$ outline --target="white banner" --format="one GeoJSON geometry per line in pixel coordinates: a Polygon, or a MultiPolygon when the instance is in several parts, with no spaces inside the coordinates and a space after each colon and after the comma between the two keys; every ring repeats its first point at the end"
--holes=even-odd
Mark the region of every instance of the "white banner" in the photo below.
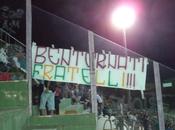
{"type": "MultiPolygon", "coordinates": [[[[35,42],[32,47],[32,64],[33,68],[32,73],[33,78],[42,80],[46,80],[64,82],[83,84],[89,85],[90,81],[89,54],[86,52],[77,51],[73,49],[63,49],[59,48],[59,49],[47,47],[42,47],[36,46],[35,42]]],[[[96,85],[99,86],[127,89],[134,90],[145,90],[146,75],[147,69],[148,59],[141,57],[128,57],[130,56],[125,57],[118,55],[114,55],[109,52],[109,53],[100,54],[96,53],[95,55],[96,75],[96,85]]]]}

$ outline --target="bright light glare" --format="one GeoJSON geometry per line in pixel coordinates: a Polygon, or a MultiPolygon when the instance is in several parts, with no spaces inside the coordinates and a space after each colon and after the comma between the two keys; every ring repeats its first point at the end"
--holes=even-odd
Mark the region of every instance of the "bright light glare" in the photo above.
{"type": "Polygon", "coordinates": [[[126,29],[133,25],[135,21],[136,17],[135,11],[132,7],[126,6],[121,6],[112,13],[112,24],[117,27],[119,28],[126,29]]]}

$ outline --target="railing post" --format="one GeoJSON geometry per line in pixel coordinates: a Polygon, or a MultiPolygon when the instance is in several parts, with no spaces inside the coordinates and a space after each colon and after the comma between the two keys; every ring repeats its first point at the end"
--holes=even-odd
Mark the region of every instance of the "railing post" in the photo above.
{"type": "Polygon", "coordinates": [[[28,89],[29,106],[28,110],[29,108],[29,115],[32,115],[32,76],[31,78],[32,72],[32,50],[31,46],[32,40],[32,11],[31,0],[26,0],[26,62],[27,68],[26,66],[27,73],[28,89]]]}
{"type": "Polygon", "coordinates": [[[164,116],[163,105],[162,98],[161,83],[160,74],[159,67],[159,63],[158,63],[154,61],[153,63],[154,71],[154,77],[155,81],[156,93],[157,105],[158,113],[159,127],[160,130],[165,130],[165,125],[164,116]]]}
{"type": "Polygon", "coordinates": [[[95,114],[97,118],[97,103],[96,94],[97,96],[96,87],[96,81],[95,66],[95,58],[94,43],[94,36],[92,31],[88,31],[88,35],[89,51],[89,55],[90,69],[90,73],[91,89],[91,95],[92,109],[92,113],[96,113],[95,114]]]}

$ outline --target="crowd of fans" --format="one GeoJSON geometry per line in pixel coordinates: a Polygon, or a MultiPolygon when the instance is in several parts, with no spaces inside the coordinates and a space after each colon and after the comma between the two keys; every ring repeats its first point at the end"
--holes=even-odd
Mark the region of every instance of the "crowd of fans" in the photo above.
{"type": "MultiPolygon", "coordinates": [[[[41,115],[45,115],[46,113],[51,114],[59,114],[59,105],[61,101],[62,98],[69,98],[71,99],[71,103],[72,105],[79,104],[77,103],[83,104],[84,110],[92,108],[91,107],[91,96],[90,87],[88,86],[71,83],[65,83],[45,81],[36,82],[34,81],[32,86],[33,98],[33,105],[38,105],[40,110],[41,110],[41,115]]],[[[97,93],[97,103],[98,103],[100,107],[99,111],[101,112],[102,106],[102,99],[97,93]]]]}

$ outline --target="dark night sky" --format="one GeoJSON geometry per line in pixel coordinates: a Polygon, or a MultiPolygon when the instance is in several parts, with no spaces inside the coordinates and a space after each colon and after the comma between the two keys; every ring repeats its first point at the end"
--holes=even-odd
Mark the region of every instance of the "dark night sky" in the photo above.
{"type": "MultiPolygon", "coordinates": [[[[138,7],[139,13],[137,17],[137,21],[135,25],[127,31],[127,36],[128,48],[149,58],[153,59],[171,67],[175,68],[175,58],[174,54],[175,44],[175,36],[174,38],[175,30],[175,14],[174,16],[175,8],[175,0],[131,0],[125,1],[127,0],[121,0],[123,1],[133,3],[138,7]]],[[[115,29],[111,26],[109,18],[111,12],[114,7],[118,5],[122,1],[116,0],[32,0],[33,5],[45,10],[72,22],[93,31],[99,35],[122,45],[122,34],[120,30],[115,29]]],[[[20,6],[19,2],[24,0],[14,0],[11,2],[12,6],[20,6]]],[[[1,6],[6,3],[1,2],[1,6]]],[[[3,0],[8,2],[11,0],[3,0]]],[[[19,40],[21,38],[18,36],[19,40]]]]}
{"type": "MultiPolygon", "coordinates": [[[[136,24],[132,28],[128,30],[127,34],[128,48],[137,52],[143,55],[155,60],[172,67],[175,68],[175,58],[174,54],[175,44],[175,36],[174,38],[175,30],[175,14],[174,16],[175,8],[175,1],[173,0],[128,0],[133,3],[139,8],[139,12],[136,24]]],[[[43,9],[53,13],[57,15],[84,27],[93,31],[100,35],[117,43],[122,43],[122,36],[120,30],[115,29],[115,31],[111,26],[109,18],[111,11],[114,7],[118,5],[119,1],[115,0],[86,0],[88,1],[82,0],[52,0],[52,2],[46,0],[41,2],[41,0],[33,0],[33,4],[43,9]]],[[[121,1],[127,1],[126,0],[121,1]]]]}

